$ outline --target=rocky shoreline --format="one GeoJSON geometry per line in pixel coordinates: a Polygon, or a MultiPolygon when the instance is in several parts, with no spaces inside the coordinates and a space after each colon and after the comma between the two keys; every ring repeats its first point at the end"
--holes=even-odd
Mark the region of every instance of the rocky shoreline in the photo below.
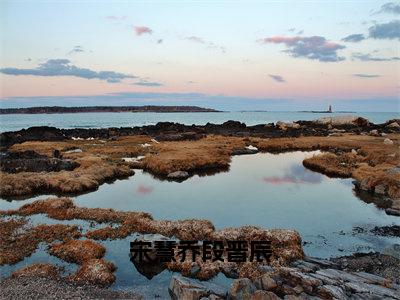
{"type": "MultiPolygon", "coordinates": [[[[170,295],[174,299],[399,299],[399,266],[398,245],[386,253],[355,254],[351,256],[322,260],[304,256],[300,234],[293,230],[276,229],[270,230],[249,226],[216,230],[211,222],[206,220],[154,220],[150,214],[143,212],[124,212],[108,209],[77,207],[70,198],[61,197],[35,201],[14,210],[0,211],[0,265],[14,264],[31,255],[41,243],[47,244],[47,253],[67,262],[79,265],[75,273],[62,276],[54,265],[32,265],[14,272],[11,277],[0,281],[0,298],[13,298],[45,297],[57,292],[62,297],[139,299],[141,295],[104,289],[114,283],[116,266],[104,258],[107,250],[98,241],[122,239],[135,233],[155,235],[182,240],[271,240],[273,256],[271,264],[239,263],[170,262],[159,266],[134,264],[140,273],[152,276],[166,269],[181,274],[173,276],[169,289],[170,295]],[[30,226],[26,217],[39,214],[57,220],[84,220],[96,223],[96,227],[85,231],[77,225],[58,224],[30,226]],[[206,281],[220,273],[235,279],[231,287],[218,287],[206,281]]],[[[265,152],[306,151],[321,150],[321,153],[303,161],[304,167],[335,177],[354,178],[355,191],[364,202],[373,202],[389,214],[400,215],[400,168],[399,163],[400,120],[391,120],[383,124],[373,124],[362,118],[345,119],[325,118],[318,121],[305,121],[249,126],[232,120],[221,125],[189,126],[173,123],[159,123],[153,126],[101,129],[77,129],[67,130],[48,127],[34,127],[16,132],[7,132],[0,135],[2,151],[0,162],[1,198],[29,197],[50,192],[62,196],[94,190],[105,182],[134,175],[133,168],[146,171],[163,180],[182,181],[195,174],[209,174],[229,169],[232,156],[265,152]]],[[[393,226],[353,229],[360,232],[367,230],[376,235],[399,236],[399,227],[393,226]]]]}

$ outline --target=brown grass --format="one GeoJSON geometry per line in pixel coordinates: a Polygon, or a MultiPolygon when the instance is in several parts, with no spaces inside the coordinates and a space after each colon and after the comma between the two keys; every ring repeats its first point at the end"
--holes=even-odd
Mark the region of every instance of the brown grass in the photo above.
{"type": "Polygon", "coordinates": [[[49,253],[68,262],[76,263],[81,264],[86,261],[90,259],[97,258],[102,258],[104,255],[106,250],[105,247],[91,240],[72,240],[65,242],[51,245],[49,249],[49,253]]]}

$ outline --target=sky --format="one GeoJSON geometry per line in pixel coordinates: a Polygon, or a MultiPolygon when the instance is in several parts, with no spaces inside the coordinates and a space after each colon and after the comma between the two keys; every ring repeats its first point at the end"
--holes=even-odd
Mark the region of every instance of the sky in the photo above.
{"type": "Polygon", "coordinates": [[[332,103],[335,109],[365,111],[400,111],[400,2],[376,1],[75,1],[4,1],[0,2],[0,107],[111,105],[142,105],[146,104],[185,105],[198,105],[216,108],[250,110],[258,109],[273,110],[325,109],[332,103]]]}

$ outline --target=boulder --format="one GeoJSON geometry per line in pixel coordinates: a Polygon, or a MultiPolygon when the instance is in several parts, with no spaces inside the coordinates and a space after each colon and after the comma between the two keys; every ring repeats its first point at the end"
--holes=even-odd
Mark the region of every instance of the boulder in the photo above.
{"type": "Polygon", "coordinates": [[[257,290],[251,297],[250,299],[253,300],[280,300],[280,299],[277,295],[272,292],[269,291],[257,290]]]}
{"type": "Polygon", "coordinates": [[[362,126],[368,126],[370,122],[366,119],[361,117],[353,116],[335,116],[333,117],[325,117],[315,120],[314,122],[318,124],[330,125],[335,126],[347,125],[362,126]]]}
{"type": "Polygon", "coordinates": [[[398,122],[393,122],[389,124],[385,127],[393,128],[397,128],[395,129],[400,128],[400,124],[399,126],[398,122]]]}
{"type": "Polygon", "coordinates": [[[393,145],[394,143],[391,139],[387,138],[385,138],[383,143],[386,145],[393,145]]]}
{"type": "Polygon", "coordinates": [[[254,284],[250,279],[246,278],[243,278],[239,279],[235,279],[233,283],[230,290],[230,296],[232,300],[250,300],[252,295],[257,290],[254,284]]]}
{"type": "Polygon", "coordinates": [[[169,292],[172,299],[176,300],[180,299],[191,300],[195,300],[200,299],[203,297],[209,297],[212,299],[213,296],[214,300],[216,296],[225,299],[227,296],[228,291],[223,287],[209,282],[192,279],[181,276],[176,275],[171,278],[169,288],[169,292]]]}
{"type": "Polygon", "coordinates": [[[378,130],[374,129],[375,130],[371,130],[369,133],[369,135],[374,136],[380,136],[378,130]]]}

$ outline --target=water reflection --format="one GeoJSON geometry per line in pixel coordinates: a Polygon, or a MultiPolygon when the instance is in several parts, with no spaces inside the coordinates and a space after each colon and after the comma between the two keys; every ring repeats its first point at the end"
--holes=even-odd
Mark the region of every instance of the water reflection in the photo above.
{"type": "Polygon", "coordinates": [[[275,176],[263,177],[263,181],[268,184],[276,185],[287,184],[314,184],[321,183],[323,179],[323,175],[306,169],[301,165],[297,163],[291,165],[283,176],[275,176]]]}

